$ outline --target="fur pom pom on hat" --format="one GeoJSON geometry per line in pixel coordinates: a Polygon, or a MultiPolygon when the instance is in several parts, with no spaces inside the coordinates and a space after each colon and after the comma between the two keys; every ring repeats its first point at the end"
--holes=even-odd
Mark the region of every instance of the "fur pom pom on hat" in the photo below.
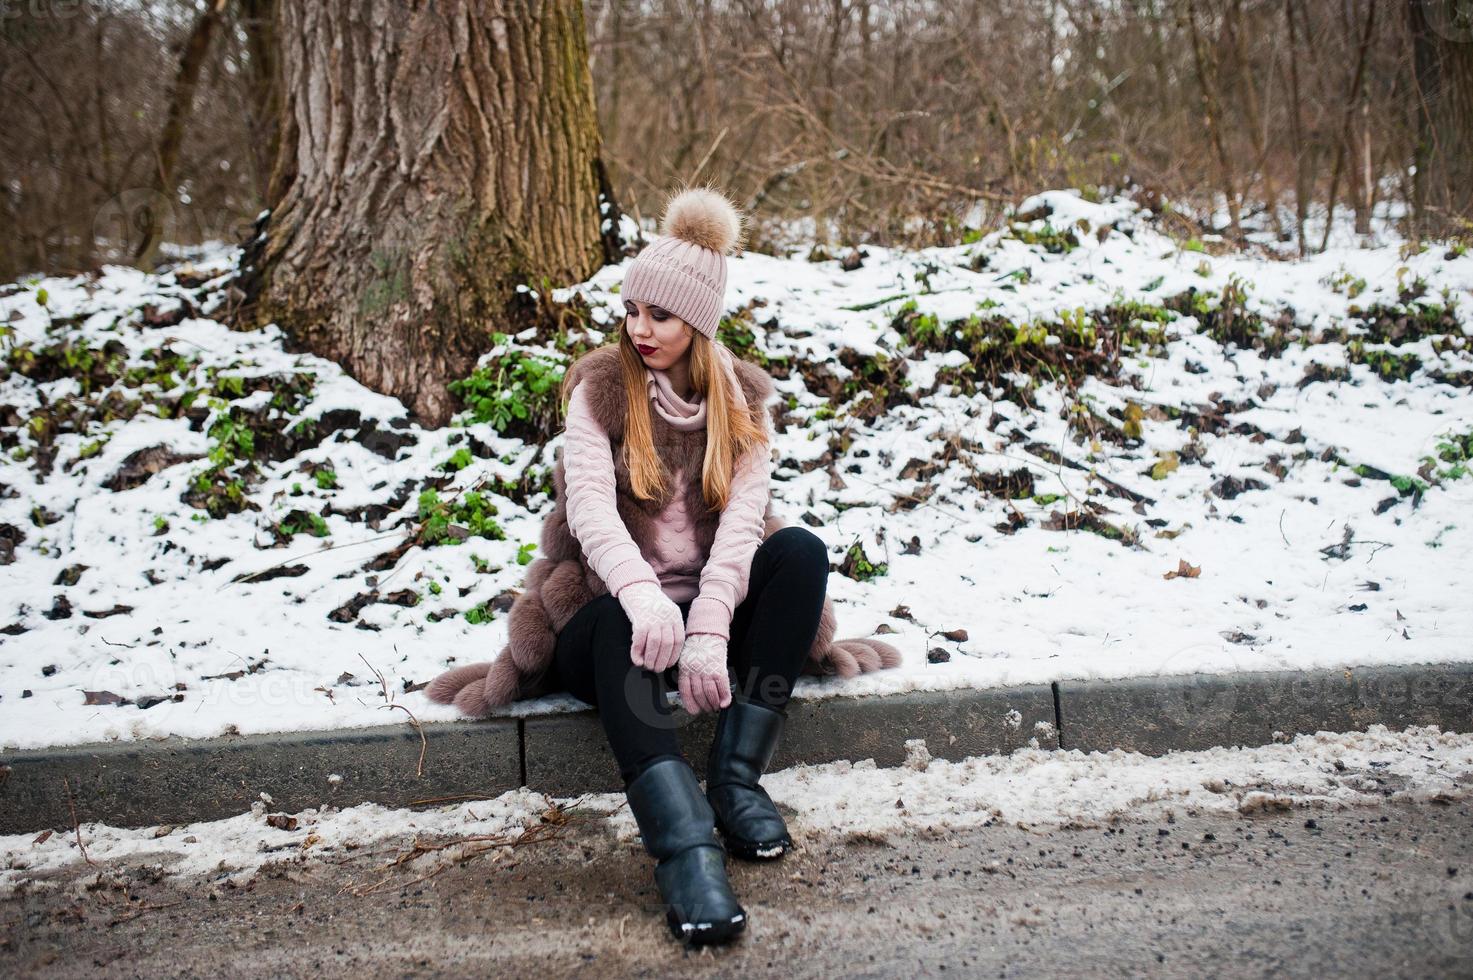
{"type": "Polygon", "coordinates": [[[668,201],[662,223],[662,233],[722,254],[730,254],[738,248],[742,231],[740,214],[727,198],[710,188],[693,188],[681,192],[668,201]]]}
{"type": "Polygon", "coordinates": [[[658,306],[680,317],[709,339],[714,339],[723,308],[727,275],[726,256],[742,247],[742,214],[723,194],[711,188],[688,188],[677,193],[667,201],[661,225],[663,237],[648,245],[631,263],[621,288],[621,297],[658,306]]]}

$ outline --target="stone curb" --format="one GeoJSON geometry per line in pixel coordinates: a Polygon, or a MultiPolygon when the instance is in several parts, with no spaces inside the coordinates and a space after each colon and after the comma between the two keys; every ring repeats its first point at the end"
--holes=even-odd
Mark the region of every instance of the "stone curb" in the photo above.
{"type": "MultiPolygon", "coordinates": [[[[266,792],[272,811],[294,812],[330,803],[340,808],[370,801],[393,807],[492,797],[523,785],[557,796],[619,791],[623,785],[594,710],[569,713],[428,724],[421,734],[407,724],[335,731],[102,744],[12,753],[0,760],[0,835],[71,829],[73,819],[128,826],[194,822],[240,814],[266,792]]],[[[903,763],[908,739],[924,738],[931,757],[951,760],[1012,751],[1036,741],[1038,747],[1104,751],[1120,749],[1150,754],[1238,745],[1262,745],[1291,734],[1428,724],[1456,731],[1473,731],[1473,663],[1161,677],[906,693],[886,696],[796,699],[789,704],[787,728],[771,768],[869,758],[882,767],[903,763]]],[[[674,720],[680,745],[701,776],[715,720],[710,714],[692,717],[677,709],[674,720]]]]}
{"type": "Polygon", "coordinates": [[[1448,731],[1473,731],[1473,663],[1295,671],[1159,676],[1106,681],[1062,681],[1055,684],[1060,712],[1061,747],[1089,752],[1122,749],[1155,756],[1171,751],[1268,744],[1283,736],[1321,731],[1356,731],[1380,723],[1394,729],[1433,723],[1448,731]]]}

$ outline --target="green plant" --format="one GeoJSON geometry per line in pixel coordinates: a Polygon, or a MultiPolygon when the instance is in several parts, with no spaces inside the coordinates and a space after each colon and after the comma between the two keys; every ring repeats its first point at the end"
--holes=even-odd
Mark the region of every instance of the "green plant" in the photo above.
{"type": "Polygon", "coordinates": [[[309,533],[317,537],[327,537],[330,532],[325,519],[319,514],[301,510],[293,510],[281,521],[276,525],[275,530],[284,537],[289,538],[300,533],[309,533]]]}
{"type": "Polygon", "coordinates": [[[473,625],[482,625],[491,622],[494,618],[494,614],[487,606],[484,601],[467,610],[464,614],[467,621],[473,625]]]}
{"type": "Polygon", "coordinates": [[[1016,324],[1012,342],[1014,346],[1046,346],[1049,335],[1048,323],[1040,321],[1027,321],[1016,324]]]}
{"type": "Polygon", "coordinates": [[[215,390],[223,397],[234,397],[238,398],[244,396],[244,377],[236,375],[220,375],[215,377],[215,390]]]}
{"type": "Polygon", "coordinates": [[[1094,325],[1087,311],[1082,306],[1071,309],[1064,309],[1059,311],[1061,334],[1066,336],[1072,335],[1080,346],[1093,347],[1096,340],[1096,333],[1094,325]]]}
{"type": "MultiPolygon", "coordinates": [[[[220,467],[212,467],[195,475],[187,499],[194,505],[206,511],[209,517],[221,517],[244,510],[248,506],[243,479],[229,475],[220,467]]],[[[198,521],[202,517],[197,514],[191,516],[198,521]]]]}
{"type": "Polygon", "coordinates": [[[1343,265],[1338,268],[1337,272],[1323,277],[1320,282],[1329,287],[1333,292],[1345,294],[1349,299],[1355,299],[1368,287],[1365,279],[1351,275],[1343,265]]]}
{"type": "Polygon", "coordinates": [[[1473,429],[1466,434],[1448,433],[1440,438],[1436,446],[1435,456],[1422,456],[1424,466],[1418,471],[1426,475],[1435,474],[1440,480],[1459,480],[1473,472],[1473,429]],[[1442,468],[1438,468],[1438,463],[1447,464],[1442,468]]]}
{"type": "Polygon", "coordinates": [[[758,346],[755,333],[750,320],[744,313],[736,316],[723,316],[718,324],[717,339],[740,357],[760,364],[765,367],[771,362],[763,350],[758,346]]]}
{"type": "Polygon", "coordinates": [[[418,541],[421,545],[427,547],[444,544],[457,544],[466,537],[482,537],[493,540],[504,540],[505,536],[501,527],[492,517],[498,513],[497,507],[476,491],[468,491],[451,501],[442,501],[435,489],[425,489],[418,498],[418,514],[421,524],[418,541]]]}
{"type": "Polygon", "coordinates": [[[318,468],[314,473],[314,479],[318,488],[322,490],[331,490],[339,488],[336,479],[336,474],[333,469],[326,467],[318,468]]]}
{"type": "Polygon", "coordinates": [[[923,348],[930,346],[939,340],[942,328],[938,317],[933,313],[917,313],[913,316],[909,317],[906,326],[907,337],[913,344],[923,348]]]}
{"type": "Polygon", "coordinates": [[[249,457],[253,454],[255,445],[255,433],[249,425],[235,419],[231,414],[228,404],[221,399],[212,397],[208,405],[216,413],[206,433],[215,441],[208,455],[210,461],[216,468],[226,466],[240,457],[249,457]]]}
{"type": "Polygon", "coordinates": [[[1364,464],[1358,464],[1352,467],[1352,471],[1359,477],[1365,479],[1384,480],[1390,483],[1402,496],[1415,495],[1419,497],[1427,491],[1429,485],[1423,481],[1412,476],[1387,473],[1375,467],[1364,464]]]}
{"type": "MultiPolygon", "coordinates": [[[[516,421],[539,423],[554,416],[557,391],[566,370],[563,364],[535,354],[509,349],[490,363],[477,368],[470,376],[450,383],[447,388],[465,402],[464,418],[475,423],[489,423],[497,432],[503,432],[516,421]]],[[[504,333],[495,333],[496,344],[504,347],[510,345],[511,337],[504,333]]]]}
{"type": "Polygon", "coordinates": [[[532,561],[532,553],[537,547],[535,543],[528,542],[523,544],[519,547],[516,559],[518,565],[524,566],[528,564],[532,561]]]}
{"type": "Polygon", "coordinates": [[[839,568],[840,572],[858,581],[868,581],[876,577],[887,574],[888,564],[883,562],[875,563],[868,558],[861,543],[856,540],[848,549],[839,568]]]}
{"type": "Polygon", "coordinates": [[[1033,230],[1022,224],[1010,224],[1008,235],[1027,245],[1038,245],[1051,254],[1061,254],[1069,252],[1079,246],[1079,241],[1073,230],[1068,228],[1056,229],[1047,219],[1039,230],[1033,230]]]}
{"type": "Polygon", "coordinates": [[[462,447],[453,453],[451,457],[441,465],[441,469],[451,472],[457,472],[474,463],[474,456],[468,448],[462,447]]]}
{"type": "Polygon", "coordinates": [[[1399,492],[1403,497],[1411,494],[1422,495],[1427,491],[1428,485],[1415,477],[1407,475],[1393,475],[1389,481],[1399,492]]]}
{"type": "Polygon", "coordinates": [[[1389,350],[1368,348],[1360,337],[1350,338],[1346,345],[1348,358],[1353,363],[1365,364],[1380,378],[1387,381],[1408,380],[1422,367],[1421,359],[1415,354],[1399,354],[1389,350]]]}

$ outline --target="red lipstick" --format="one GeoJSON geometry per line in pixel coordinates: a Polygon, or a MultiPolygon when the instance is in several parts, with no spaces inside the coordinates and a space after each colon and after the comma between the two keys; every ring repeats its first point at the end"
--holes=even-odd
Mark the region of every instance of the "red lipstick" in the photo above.
{"type": "Polygon", "coordinates": [[[644,355],[648,355],[656,352],[657,348],[644,345],[638,345],[637,343],[636,347],[639,352],[644,355]]]}

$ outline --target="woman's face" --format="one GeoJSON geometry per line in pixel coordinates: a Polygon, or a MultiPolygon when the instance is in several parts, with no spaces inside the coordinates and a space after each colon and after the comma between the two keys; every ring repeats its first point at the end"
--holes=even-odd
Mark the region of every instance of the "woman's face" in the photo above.
{"type": "Polygon", "coordinates": [[[660,307],[626,299],[624,303],[626,314],[625,329],[647,366],[653,369],[665,370],[685,357],[690,346],[693,330],[686,321],[660,307]]]}

